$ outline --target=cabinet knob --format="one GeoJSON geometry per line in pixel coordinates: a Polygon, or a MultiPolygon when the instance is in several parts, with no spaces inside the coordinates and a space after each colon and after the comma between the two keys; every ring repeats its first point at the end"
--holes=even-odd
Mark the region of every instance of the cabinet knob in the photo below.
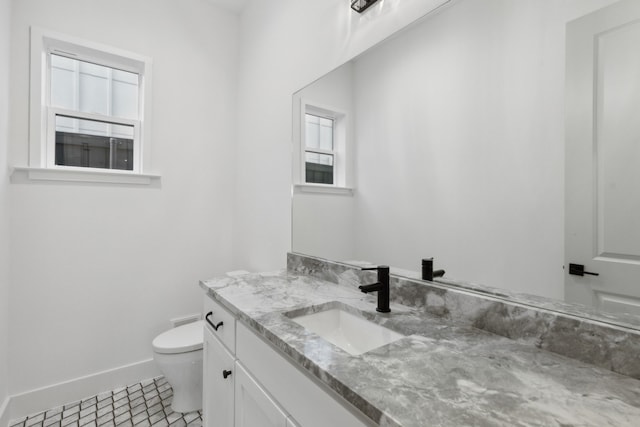
{"type": "Polygon", "coordinates": [[[213,312],[210,312],[206,314],[205,319],[210,326],[216,331],[222,326],[223,326],[223,321],[218,322],[220,323],[214,324],[209,318],[211,315],[212,317],[213,312]]]}
{"type": "Polygon", "coordinates": [[[232,374],[232,371],[230,370],[223,370],[222,375],[223,373],[223,378],[225,379],[232,374]]]}

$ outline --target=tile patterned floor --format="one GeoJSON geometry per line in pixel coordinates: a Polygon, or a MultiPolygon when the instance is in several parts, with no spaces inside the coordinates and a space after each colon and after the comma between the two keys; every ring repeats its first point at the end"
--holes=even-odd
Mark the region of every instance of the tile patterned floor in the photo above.
{"type": "Polygon", "coordinates": [[[108,427],[116,426],[129,427],[169,426],[174,427],[202,427],[202,412],[198,411],[185,414],[173,412],[170,406],[173,396],[173,391],[163,376],[101,394],[13,421],[9,422],[10,427],[108,427]]]}

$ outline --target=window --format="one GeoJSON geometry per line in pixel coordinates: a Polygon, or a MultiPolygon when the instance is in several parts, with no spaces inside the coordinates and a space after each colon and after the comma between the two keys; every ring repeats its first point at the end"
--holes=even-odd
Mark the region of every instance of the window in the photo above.
{"type": "Polygon", "coordinates": [[[334,184],[334,160],[336,156],[334,149],[334,119],[330,117],[325,117],[308,113],[305,113],[305,183],[334,184]]]}
{"type": "Polygon", "coordinates": [[[55,153],[52,160],[55,166],[69,166],[126,170],[134,170],[134,153],[139,150],[139,138],[135,138],[139,131],[138,103],[139,83],[139,75],[134,73],[70,58],[56,54],[49,54],[50,94],[48,123],[49,133],[54,135],[51,141],[46,142],[55,144],[55,153]]]}
{"type": "Polygon", "coordinates": [[[89,171],[141,174],[149,165],[144,159],[148,157],[149,114],[143,107],[149,103],[151,64],[150,60],[139,55],[77,39],[32,28],[31,33],[31,82],[30,167],[58,170],[89,171]]]}
{"type": "Polygon", "coordinates": [[[322,108],[308,104],[303,104],[302,127],[302,182],[306,184],[315,184],[344,187],[346,180],[345,176],[346,154],[345,144],[346,136],[346,114],[327,108],[322,108]]]}

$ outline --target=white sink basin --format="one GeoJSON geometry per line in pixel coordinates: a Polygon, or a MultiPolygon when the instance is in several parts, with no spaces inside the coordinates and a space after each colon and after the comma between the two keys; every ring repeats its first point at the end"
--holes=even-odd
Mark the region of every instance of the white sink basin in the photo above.
{"type": "Polygon", "coordinates": [[[293,321],[352,355],[359,355],[402,338],[405,336],[339,308],[334,307],[320,312],[292,317],[293,321]]]}

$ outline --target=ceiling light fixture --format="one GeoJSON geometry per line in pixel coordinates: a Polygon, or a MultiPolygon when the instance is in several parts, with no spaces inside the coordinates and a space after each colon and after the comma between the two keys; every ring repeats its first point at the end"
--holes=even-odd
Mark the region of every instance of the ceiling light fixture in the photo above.
{"type": "Polygon", "coordinates": [[[351,8],[357,12],[362,13],[371,6],[378,1],[376,0],[350,0],[351,2],[351,8]]]}

